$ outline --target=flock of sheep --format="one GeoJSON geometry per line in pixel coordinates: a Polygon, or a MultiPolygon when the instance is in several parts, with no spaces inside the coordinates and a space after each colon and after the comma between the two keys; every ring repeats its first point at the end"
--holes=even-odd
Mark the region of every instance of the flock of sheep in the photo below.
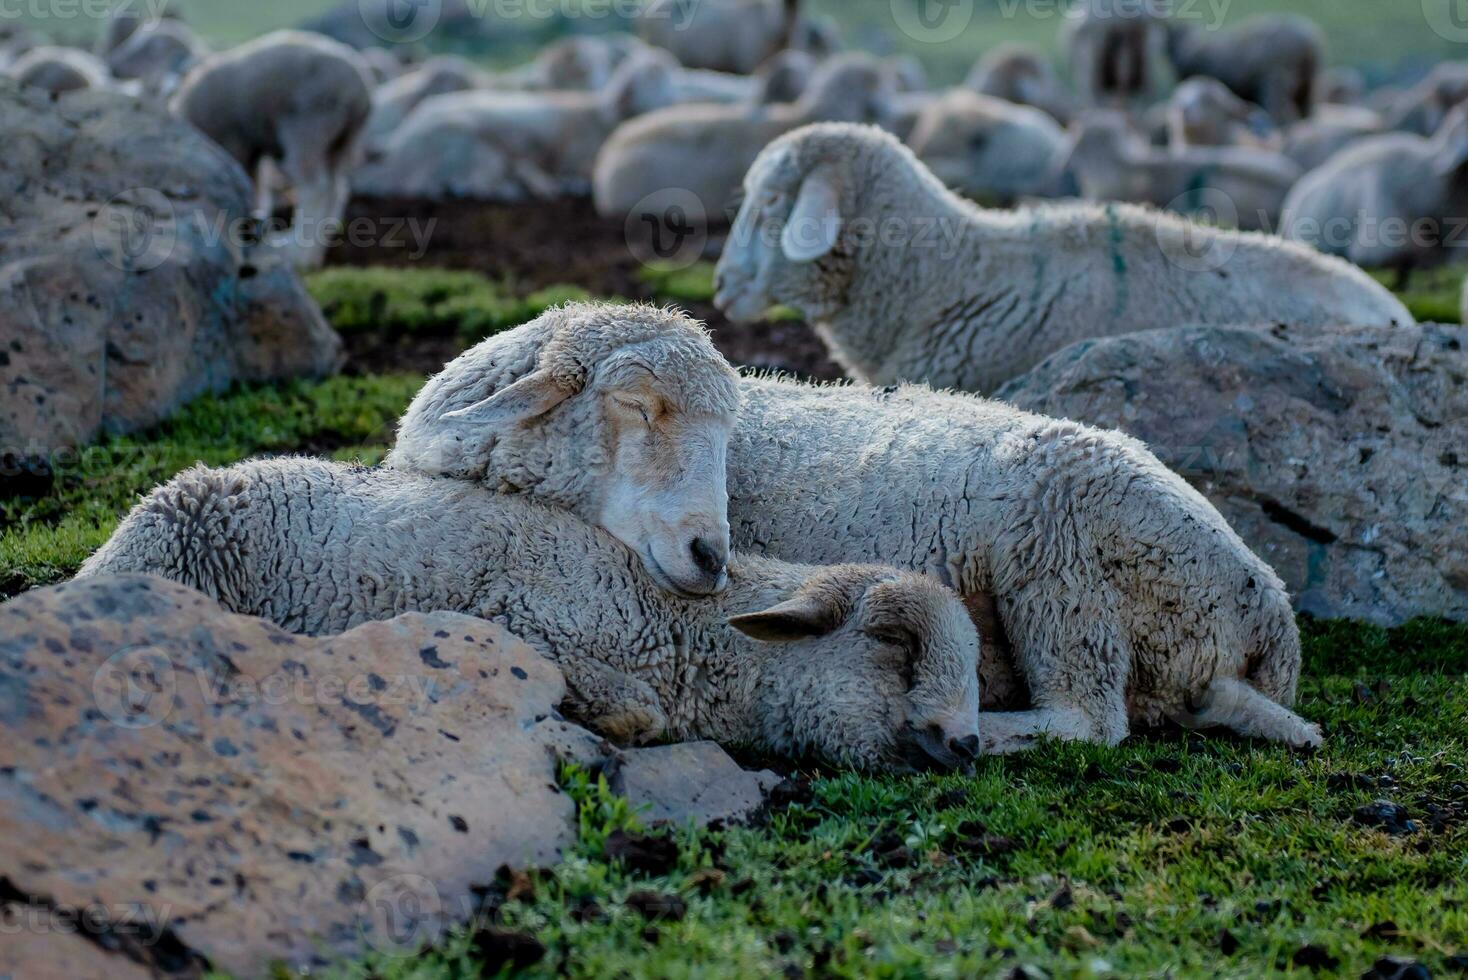
{"type": "MultiPolygon", "coordinates": [[[[145,498],[80,574],[158,573],[297,632],[331,633],[410,610],[450,609],[506,623],[563,667],[573,714],[618,740],[709,737],[870,767],[963,767],[978,754],[1019,751],[1048,736],[1110,744],[1161,720],[1315,747],[1322,733],[1293,712],[1301,645],[1285,586],[1202,496],[1128,436],[1031,414],[981,397],[1065,346],[1094,337],[1189,324],[1409,325],[1407,309],[1358,267],[1296,241],[1188,221],[1138,204],[1195,212],[1222,194],[1244,229],[1350,216],[1343,256],[1361,258],[1362,224],[1396,215],[1447,220],[1468,148],[1468,68],[1444,66],[1418,87],[1368,101],[1347,76],[1324,74],[1320,32],[1298,17],[1263,18],[1215,36],[1174,23],[1147,4],[1099,4],[1066,20],[1075,88],[1030,50],[999,48],[956,90],[931,94],[912,61],[841,52],[829,26],[778,0],[707,0],[680,33],[572,38],[500,76],[443,56],[409,69],[303,32],[284,32],[211,56],[174,20],[109,31],[101,58],[36,47],[5,70],[43,85],[72,68],[83,85],[126,77],[210,134],[256,177],[264,212],[288,185],[299,221],[339,219],[351,187],[410,196],[462,195],[506,200],[592,194],[603,214],[622,218],[668,187],[696,193],[711,221],[735,211],[716,271],[716,305],[734,320],[757,320],[778,304],[798,309],[856,384],[830,387],[734,373],[695,321],[654,307],[570,304],[468,350],[427,383],[404,415],[390,457],[376,470],[294,458],[186,471],[145,498]],[[1103,199],[993,210],[970,201],[1077,195],[1103,199]],[[143,69],[129,52],[180,52],[143,69]]],[[[1437,251],[1368,254],[1406,270],[1437,251]]]]}

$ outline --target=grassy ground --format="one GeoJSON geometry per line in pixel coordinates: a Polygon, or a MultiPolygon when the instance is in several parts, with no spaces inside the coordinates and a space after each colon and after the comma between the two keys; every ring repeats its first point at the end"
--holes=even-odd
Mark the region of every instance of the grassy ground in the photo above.
{"type": "MultiPolygon", "coordinates": [[[[1439,978],[1468,970],[1468,627],[1421,622],[1390,632],[1354,624],[1306,622],[1306,673],[1300,710],[1329,729],[1328,747],[1310,758],[1269,747],[1171,732],[1142,736],[1117,749],[1054,745],[1021,758],[984,760],[972,776],[878,777],[812,772],[787,785],[783,805],[753,828],[675,833],[670,865],[649,873],[606,856],[607,834],[640,827],[584,774],[568,773],[565,784],[582,805],[581,846],[560,866],[521,882],[484,922],[411,959],[376,958],[339,966],[339,977],[433,980],[489,975],[517,963],[533,974],[731,977],[784,974],[909,976],[1042,975],[1254,976],[1271,971],[1359,976],[1385,955],[1414,959],[1439,978]]],[[[108,533],[136,496],[196,460],[217,465],[259,453],[303,452],[376,462],[391,438],[392,424],[422,380],[414,374],[384,374],[244,389],[200,400],[154,431],[105,440],[58,465],[55,486],[38,496],[0,501],[0,596],[64,578],[108,533]]],[[[474,276],[366,271],[328,272],[312,279],[312,290],[342,331],[450,332],[463,343],[535,312],[562,290],[522,301],[474,276]]],[[[648,277],[661,295],[697,301],[708,289],[706,268],[648,277]]],[[[1417,280],[1423,297],[1449,289],[1446,276],[1417,280]]]]}

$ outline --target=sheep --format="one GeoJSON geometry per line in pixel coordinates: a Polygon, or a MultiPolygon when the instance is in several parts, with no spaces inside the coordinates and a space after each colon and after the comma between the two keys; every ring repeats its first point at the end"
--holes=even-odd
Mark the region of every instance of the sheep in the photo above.
{"type": "Polygon", "coordinates": [[[1171,23],[1168,35],[1168,53],[1180,79],[1203,75],[1219,80],[1241,98],[1261,106],[1278,124],[1287,125],[1310,116],[1316,103],[1315,83],[1325,60],[1325,35],[1312,20],[1296,14],[1253,16],[1226,30],[1211,30],[1178,21],[1171,23]]]}
{"type": "Polygon", "coordinates": [[[1268,230],[1275,226],[1287,194],[1303,173],[1298,166],[1280,153],[1256,148],[1203,146],[1163,150],[1153,147],[1131,130],[1125,116],[1115,111],[1092,111],[1073,124],[1074,141],[1068,163],[1086,199],[1151,204],[1189,214],[1202,214],[1243,230],[1268,230]]]}
{"type": "MultiPolygon", "coordinates": [[[[741,561],[758,555],[811,564],[880,562],[932,575],[960,593],[981,634],[981,736],[986,752],[1020,751],[1041,734],[1115,744],[1136,725],[1168,718],[1193,727],[1219,726],[1304,747],[1320,744],[1320,731],[1291,712],[1300,664],[1299,639],[1285,587],[1268,565],[1251,553],[1209,502],[1129,436],[1026,413],[1001,403],[920,387],[818,386],[772,377],[744,377],[742,406],[728,456],[730,522],[741,561]]],[[[394,450],[424,475],[487,485],[520,477],[436,448],[430,430],[403,431],[394,450]]],[[[436,411],[455,408],[483,395],[485,352],[456,359],[424,387],[436,411]]],[[[921,293],[904,292],[897,302],[910,302],[921,293]]],[[[1063,274],[1080,279],[1084,268],[1063,274]]]]}
{"type": "Polygon", "coordinates": [[[1138,0],[1128,3],[1118,3],[1113,0],[1082,0],[1071,11],[1063,28],[1063,41],[1069,57],[1073,82],[1083,106],[1109,106],[1127,108],[1156,101],[1169,82],[1166,49],[1168,36],[1165,12],[1161,0],[1138,0]]]}
{"type": "Polygon", "coordinates": [[[504,493],[523,492],[609,531],[644,560],[648,573],[666,590],[689,596],[705,596],[721,588],[730,549],[724,460],[739,401],[736,375],[714,347],[702,326],[684,316],[650,307],[576,303],[553,309],[531,322],[491,338],[459,356],[461,388],[448,379],[420,391],[400,421],[397,444],[384,460],[387,467],[434,473],[448,464],[504,493]]]}
{"type": "Polygon", "coordinates": [[[981,94],[1040,109],[1063,125],[1068,124],[1075,111],[1074,98],[1044,55],[1036,49],[1022,44],[1004,43],[991,50],[977,62],[963,84],[965,88],[981,94]]]}
{"type": "Polygon", "coordinates": [[[93,55],[77,49],[58,46],[42,45],[28,50],[20,55],[5,68],[5,75],[23,85],[37,88],[56,94],[89,89],[106,89],[112,81],[105,65],[93,55]]]}
{"type": "Polygon", "coordinates": [[[907,142],[917,156],[943,183],[964,195],[993,205],[1009,205],[1024,197],[1059,197],[1058,178],[1070,145],[1064,130],[1046,112],[957,88],[932,102],[921,114],[907,142]]]}
{"type": "Polygon", "coordinates": [[[640,38],[670,52],[686,67],[749,74],[778,52],[791,47],[822,58],[834,52],[841,42],[829,22],[801,16],[799,0],[706,0],[691,5],[684,0],[650,0],[640,8],[635,21],[640,38]]]}
{"type": "Polygon", "coordinates": [[[594,170],[593,186],[597,211],[605,217],[626,217],[651,196],[670,188],[683,188],[699,198],[706,220],[722,220],[745,172],[763,146],[779,135],[816,120],[885,121],[892,111],[894,92],[890,66],[868,55],[848,54],[829,59],[817,71],[800,100],[792,104],[752,106],[686,105],[651,113],[618,128],[601,148],[594,170]]]}
{"type": "Polygon", "coordinates": [[[980,209],[949,191],[901,143],[874,127],[822,123],[782,137],[763,152],[745,180],[746,197],[717,268],[715,304],[735,321],[752,321],[778,303],[800,311],[852,377],[880,384],[910,381],[983,393],[1022,373],[1059,348],[1087,338],[1183,324],[1229,324],[1262,322],[1390,324],[1414,322],[1402,304],[1369,276],[1341,261],[1274,238],[1196,226],[1174,216],[1124,205],[1064,204],[1010,212],[980,209]]]}
{"type": "Polygon", "coordinates": [[[392,134],[414,109],[433,96],[488,87],[489,77],[466,59],[451,54],[429,58],[416,68],[378,86],[372,95],[372,108],[363,130],[362,143],[365,156],[370,159],[380,155],[392,134]]]}
{"type": "Polygon", "coordinates": [[[261,176],[262,164],[269,160],[293,188],[296,197],[292,231],[283,250],[301,267],[312,268],[322,265],[330,228],[340,223],[350,192],[349,174],[357,161],[360,137],[371,108],[372,81],[366,66],[351,48],[316,34],[280,30],[205,59],[187,74],[170,101],[171,112],[195,126],[237,159],[256,180],[260,215],[267,218],[273,213],[272,181],[261,176]]]}
{"type": "Polygon", "coordinates": [[[401,76],[410,68],[394,54],[381,47],[368,47],[357,52],[367,67],[374,82],[380,86],[401,76]]]}
{"type": "Polygon", "coordinates": [[[153,96],[167,96],[193,65],[210,53],[207,45],[184,23],[175,19],[164,19],[140,26],[129,38],[106,55],[106,65],[116,79],[139,82],[144,93],[153,96]]]}
{"type": "Polygon", "coordinates": [[[1364,100],[1367,90],[1366,78],[1358,68],[1341,66],[1328,69],[1322,72],[1316,84],[1317,110],[1323,105],[1350,106],[1360,105],[1364,100]]]}
{"type": "Polygon", "coordinates": [[[515,201],[589,195],[595,158],[612,131],[624,121],[675,102],[672,74],[676,69],[664,53],[635,56],[624,63],[602,91],[523,92],[467,91],[431,97],[418,106],[384,143],[379,158],[359,171],[357,179],[364,193],[437,199],[465,197],[484,200],[515,201]]]}
{"type": "Polygon", "coordinates": [[[1397,269],[1399,285],[1405,285],[1413,269],[1445,262],[1459,243],[1461,218],[1468,207],[1468,104],[1452,110],[1438,133],[1429,139],[1409,133],[1390,133],[1359,140],[1304,177],[1289,195],[1280,231],[1284,236],[1364,266],[1397,269]]]}
{"type": "Polygon", "coordinates": [[[560,39],[544,47],[530,63],[489,77],[483,87],[506,91],[596,91],[606,86],[619,66],[634,54],[647,54],[649,47],[631,35],[577,36],[560,39]]]}
{"type": "Polygon", "coordinates": [[[1282,139],[1270,116],[1261,109],[1237,97],[1222,83],[1215,79],[1200,77],[1184,81],[1174,91],[1167,106],[1168,146],[1182,150],[1197,147],[1239,146],[1266,149],[1279,149],[1282,139]]]}
{"type": "Polygon", "coordinates": [[[154,25],[165,19],[178,21],[179,15],[173,5],[164,0],[118,0],[108,11],[104,28],[97,41],[95,52],[99,58],[104,58],[125,43],[140,27],[154,25]]]}
{"type": "Polygon", "coordinates": [[[1455,61],[1439,63],[1420,82],[1403,92],[1385,94],[1380,107],[1385,117],[1386,129],[1403,131],[1423,136],[1431,136],[1439,130],[1451,110],[1468,100],[1468,62],[1455,61]]]}
{"type": "Polygon", "coordinates": [[[1281,151],[1298,165],[1305,174],[1325,163],[1346,147],[1365,137],[1377,135],[1385,131],[1385,121],[1379,113],[1366,107],[1325,104],[1319,106],[1310,118],[1294,124],[1285,130],[1281,151]]]}
{"type": "Polygon", "coordinates": [[[664,594],[618,541],[563,510],[486,491],[469,483],[298,457],[186,471],[144,498],[79,574],[155,574],[199,589],[235,613],[260,616],[296,633],[328,634],[413,611],[456,611],[501,624],[543,651],[567,676],[567,711],[607,737],[638,744],[660,737],[719,740],[786,754],[813,752],[837,763],[872,769],[957,768],[969,765],[979,750],[978,634],[959,599],[932,579],[882,566],[806,567],[753,557],[732,567],[729,586],[718,598],[693,601],[664,594]]]}
{"type": "Polygon", "coordinates": [[[806,52],[788,49],[775,55],[751,76],[701,69],[679,69],[673,75],[678,104],[700,102],[753,104],[757,105],[796,102],[804,92],[817,66],[816,60],[806,52]]]}

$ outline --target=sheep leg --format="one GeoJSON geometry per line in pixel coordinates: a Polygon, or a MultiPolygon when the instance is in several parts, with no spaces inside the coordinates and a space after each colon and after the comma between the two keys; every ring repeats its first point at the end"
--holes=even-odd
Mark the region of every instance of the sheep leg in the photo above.
{"type": "Polygon", "coordinates": [[[1247,682],[1232,678],[1220,678],[1214,680],[1205,690],[1193,710],[1173,713],[1171,718],[1179,724],[1192,729],[1225,728],[1247,738],[1257,738],[1284,743],[1296,748],[1317,748],[1322,744],[1323,738],[1320,728],[1267,697],[1247,682]]]}
{"type": "Polygon", "coordinates": [[[306,268],[316,268],[323,264],[328,238],[333,237],[339,227],[348,192],[346,175],[334,163],[330,140],[334,138],[333,131],[318,120],[293,120],[282,126],[281,141],[285,148],[280,168],[295,191],[296,198],[289,247],[296,265],[306,268]]]}
{"type": "Polygon", "coordinates": [[[667,718],[653,690],[644,681],[593,660],[574,658],[556,660],[567,680],[568,690],[565,705],[568,714],[600,734],[622,744],[635,745],[648,743],[663,734],[667,726],[667,718]]]}
{"type": "Polygon", "coordinates": [[[980,717],[979,731],[983,754],[990,755],[1010,754],[1034,748],[1042,737],[1071,741],[1092,741],[1092,725],[1086,715],[1078,709],[1052,708],[1013,712],[983,712],[980,717]]]}

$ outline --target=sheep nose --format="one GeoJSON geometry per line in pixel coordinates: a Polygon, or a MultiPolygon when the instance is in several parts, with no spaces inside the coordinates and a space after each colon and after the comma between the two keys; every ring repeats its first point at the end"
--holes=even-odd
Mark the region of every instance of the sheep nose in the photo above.
{"type": "Polygon", "coordinates": [[[712,578],[717,578],[723,574],[727,561],[727,555],[723,547],[712,543],[703,538],[695,538],[690,545],[690,551],[695,565],[702,571],[712,578]]]}
{"type": "Polygon", "coordinates": [[[980,741],[977,734],[970,734],[961,738],[949,738],[948,743],[949,750],[961,759],[972,760],[978,756],[980,741]]]}

